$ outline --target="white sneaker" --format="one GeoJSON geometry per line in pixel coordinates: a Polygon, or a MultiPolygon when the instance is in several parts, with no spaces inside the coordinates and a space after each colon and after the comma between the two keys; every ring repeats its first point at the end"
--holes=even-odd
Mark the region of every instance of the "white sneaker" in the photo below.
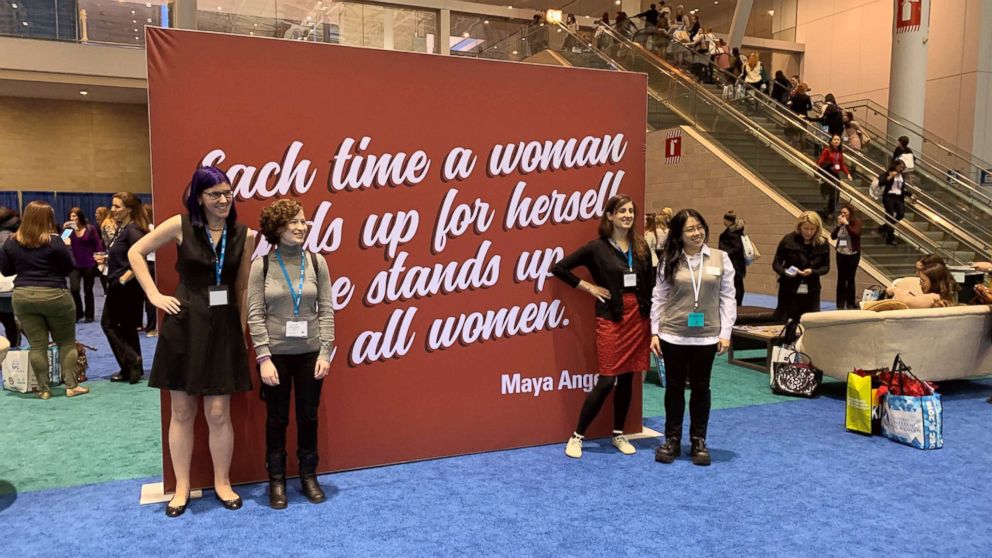
{"type": "Polygon", "coordinates": [[[631,444],[623,434],[617,434],[612,437],[612,444],[622,453],[626,455],[633,455],[636,451],[635,447],[631,444]]]}
{"type": "Polygon", "coordinates": [[[566,455],[572,458],[581,458],[582,454],[583,439],[574,435],[568,440],[565,451],[566,455]]]}

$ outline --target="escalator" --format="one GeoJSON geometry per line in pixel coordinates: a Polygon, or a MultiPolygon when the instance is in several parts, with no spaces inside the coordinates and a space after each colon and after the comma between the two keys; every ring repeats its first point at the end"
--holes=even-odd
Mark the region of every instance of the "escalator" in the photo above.
{"type": "MultiPolygon", "coordinates": [[[[700,55],[676,43],[663,46],[660,55],[622,37],[611,29],[604,28],[612,43],[601,49],[586,42],[587,47],[598,51],[619,69],[647,73],[652,95],[690,120],[695,127],[708,135],[742,163],[802,209],[823,211],[825,204],[820,185],[838,190],[842,199],[852,201],[868,218],[868,230],[884,221],[882,205],[866,195],[870,178],[882,172],[882,165],[866,156],[849,152],[847,157],[861,172],[863,179],[850,182],[837,181],[816,167],[816,157],[827,140],[826,135],[762,93],[747,87],[742,98],[729,101],[721,99],[722,88],[734,79],[700,55]],[[804,152],[798,149],[797,135],[815,150],[804,152]],[[696,75],[712,74],[712,84],[697,83],[696,75]]],[[[867,234],[862,239],[864,257],[889,277],[912,274],[914,260],[922,253],[937,253],[950,263],[964,264],[977,257],[988,257],[990,232],[986,215],[934,196],[926,186],[918,190],[919,201],[907,207],[907,218],[896,227],[901,241],[898,246],[886,246],[879,235],[867,234]]]]}

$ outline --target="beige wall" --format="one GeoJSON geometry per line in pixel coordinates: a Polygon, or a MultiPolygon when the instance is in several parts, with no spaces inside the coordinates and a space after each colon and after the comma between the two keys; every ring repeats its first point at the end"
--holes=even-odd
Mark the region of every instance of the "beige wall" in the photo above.
{"type": "MultiPolygon", "coordinates": [[[[804,43],[806,48],[802,76],[816,94],[834,93],[840,102],[867,98],[888,106],[894,0],[797,0],[797,42],[804,43]]],[[[928,45],[925,129],[987,160],[992,159],[992,142],[976,141],[975,115],[985,117],[992,99],[980,93],[980,79],[988,79],[990,68],[981,68],[987,62],[980,62],[982,20],[990,20],[992,4],[989,0],[932,0],[928,45]]]]}
{"type": "MultiPolygon", "coordinates": [[[[667,130],[649,133],[647,137],[647,154],[645,212],[656,212],[667,206],[676,210],[691,207],[702,213],[710,228],[709,245],[717,247],[719,235],[724,229],[722,218],[726,211],[732,209],[747,222],[745,230],[762,254],[761,258],[749,267],[745,282],[745,292],[777,295],[776,275],[770,267],[776,247],[784,235],[792,230],[794,218],[791,213],[773,200],[688,134],[683,133],[682,156],[678,164],[664,164],[664,149],[667,130]]],[[[833,256],[831,256],[831,273],[823,279],[822,301],[834,301],[836,284],[833,256]]],[[[858,289],[878,283],[860,270],[857,279],[858,289]]]]}
{"type": "Polygon", "coordinates": [[[150,192],[150,167],[147,111],[145,106],[114,103],[97,103],[0,97],[0,188],[7,190],[79,191],[84,192],[114,192],[119,191],[150,192]]]}

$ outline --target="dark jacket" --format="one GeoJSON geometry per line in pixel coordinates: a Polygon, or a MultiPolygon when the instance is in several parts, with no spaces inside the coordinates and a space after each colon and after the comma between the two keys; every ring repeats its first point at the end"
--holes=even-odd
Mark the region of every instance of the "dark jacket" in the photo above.
{"type": "MultiPolygon", "coordinates": [[[[847,229],[851,244],[850,249],[855,252],[860,252],[860,239],[862,224],[861,219],[854,219],[847,224],[847,229]]],[[[841,225],[837,225],[831,234],[831,238],[835,240],[838,239],[838,235],[841,225]]]]}
{"type": "Polygon", "coordinates": [[[64,289],[68,286],[65,278],[75,270],[75,264],[70,249],[58,235],[53,234],[49,243],[35,248],[28,248],[19,244],[14,236],[10,236],[0,249],[0,274],[7,276],[16,275],[13,287],[43,287],[64,289]]]}
{"type": "Polygon", "coordinates": [[[828,133],[835,135],[839,135],[843,136],[844,131],[843,114],[842,109],[835,104],[827,102],[823,116],[819,119],[820,123],[828,128],[828,133]]]}
{"type": "Polygon", "coordinates": [[[792,111],[805,118],[808,116],[808,112],[812,109],[812,104],[810,96],[804,93],[796,93],[791,96],[787,104],[792,111]]]}
{"type": "Polygon", "coordinates": [[[820,277],[827,274],[830,268],[830,243],[824,242],[818,246],[805,243],[800,233],[794,232],[784,236],[777,248],[773,263],[773,269],[779,276],[779,282],[790,287],[803,283],[807,284],[810,293],[816,293],[820,291],[821,285],[820,277]],[[813,273],[807,277],[796,276],[791,278],[784,271],[793,266],[800,270],[811,269],[813,273]]]}
{"type": "Polygon", "coordinates": [[[744,228],[744,220],[738,218],[734,224],[727,228],[720,234],[718,248],[726,252],[733,266],[736,276],[742,277],[746,276],[746,265],[743,242],[744,228]]]}
{"type": "MultiPolygon", "coordinates": [[[[570,270],[580,266],[587,267],[595,284],[607,289],[612,297],[604,303],[596,300],[596,316],[608,319],[615,322],[621,321],[623,312],[623,275],[628,269],[627,257],[611,244],[608,239],[597,238],[565,257],[553,266],[552,273],[573,288],[579,285],[581,279],[570,270]]],[[[645,318],[649,318],[655,279],[649,255],[644,262],[634,256],[633,265],[637,278],[636,292],[640,313],[645,318]]]]}
{"type": "MultiPolygon", "coordinates": [[[[887,170],[878,176],[878,181],[884,195],[892,195],[891,190],[895,183],[895,177],[890,177],[887,170]]],[[[911,195],[909,182],[905,180],[905,176],[903,176],[903,181],[901,198],[903,199],[911,195]]]]}

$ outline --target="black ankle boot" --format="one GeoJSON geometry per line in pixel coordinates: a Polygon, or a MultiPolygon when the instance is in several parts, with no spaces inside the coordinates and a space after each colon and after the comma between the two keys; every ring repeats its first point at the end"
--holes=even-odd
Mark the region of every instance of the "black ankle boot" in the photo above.
{"type": "Polygon", "coordinates": [[[300,475],[302,491],[307,498],[312,503],[321,503],[325,501],[326,497],[316,478],[316,470],[319,459],[316,452],[298,453],[300,465],[300,475]]]}
{"type": "Polygon", "coordinates": [[[655,460],[659,462],[668,464],[672,463],[675,459],[681,455],[681,443],[680,438],[674,437],[666,437],[665,443],[655,449],[655,460]]]}
{"type": "Polygon", "coordinates": [[[284,451],[267,455],[266,465],[269,476],[269,505],[274,509],[285,509],[288,504],[288,500],[286,492],[286,478],[285,474],[286,454],[284,451]]]}
{"type": "Polygon", "coordinates": [[[711,463],[711,457],[706,445],[705,439],[695,437],[691,439],[691,459],[693,464],[701,466],[709,466],[711,463]]]}

